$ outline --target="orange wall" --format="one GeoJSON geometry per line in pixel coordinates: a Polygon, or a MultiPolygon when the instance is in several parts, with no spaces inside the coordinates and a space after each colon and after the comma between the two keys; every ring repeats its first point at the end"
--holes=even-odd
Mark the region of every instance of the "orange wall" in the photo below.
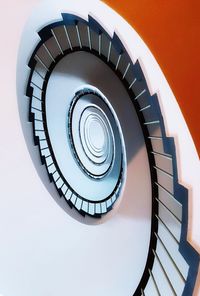
{"type": "Polygon", "coordinates": [[[122,0],[103,0],[110,6],[123,16],[134,28],[140,35],[151,50],[164,73],[177,99],[187,123],[195,143],[197,150],[200,156],[200,40],[200,12],[199,14],[200,5],[198,0],[122,0]]]}

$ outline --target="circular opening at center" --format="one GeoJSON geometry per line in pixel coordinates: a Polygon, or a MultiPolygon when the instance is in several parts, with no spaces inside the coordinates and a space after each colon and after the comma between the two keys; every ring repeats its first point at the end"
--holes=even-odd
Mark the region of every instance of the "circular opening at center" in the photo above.
{"type": "Polygon", "coordinates": [[[83,90],[81,92],[77,93],[72,102],[69,112],[69,119],[68,123],[70,128],[69,130],[69,134],[71,141],[71,147],[78,164],[88,176],[97,179],[101,179],[105,177],[109,174],[117,174],[116,182],[120,175],[121,165],[121,141],[119,135],[118,126],[114,116],[109,106],[102,95],[93,91],[83,90]],[[117,150],[119,153],[115,154],[117,150]]]}
{"type": "Polygon", "coordinates": [[[106,137],[103,125],[96,117],[95,119],[91,120],[88,127],[89,143],[94,149],[98,151],[102,151],[105,145],[106,137]]]}

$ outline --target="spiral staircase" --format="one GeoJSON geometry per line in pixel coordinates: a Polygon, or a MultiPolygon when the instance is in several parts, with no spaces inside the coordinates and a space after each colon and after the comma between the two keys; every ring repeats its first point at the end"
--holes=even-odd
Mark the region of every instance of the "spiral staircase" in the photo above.
{"type": "MultiPolygon", "coordinates": [[[[37,33],[41,40],[35,47],[27,64],[30,70],[26,90],[29,111],[27,117],[32,124],[32,129],[34,144],[38,146],[41,162],[45,166],[46,172],[57,190],[56,201],[63,200],[63,210],[71,209],[71,215],[79,215],[80,222],[92,224],[111,215],[120,205],[124,192],[128,191],[131,199],[144,202],[141,206],[145,207],[145,199],[139,195],[127,178],[134,180],[138,168],[131,165],[132,160],[141,148],[145,148],[146,158],[144,168],[144,182],[140,181],[138,185],[142,191],[147,187],[149,199],[147,204],[151,220],[146,243],[147,249],[144,267],[136,288],[132,291],[132,295],[183,295],[187,296],[192,295],[199,266],[199,255],[187,241],[188,209],[188,190],[178,183],[177,158],[174,139],[166,136],[165,127],[157,95],[151,95],[139,61],[133,62],[117,33],[112,36],[89,14],[88,20],[72,14],[62,13],[59,21],[50,23],[40,29],[37,33]]],[[[133,274],[137,267],[133,265],[133,274]]]]}

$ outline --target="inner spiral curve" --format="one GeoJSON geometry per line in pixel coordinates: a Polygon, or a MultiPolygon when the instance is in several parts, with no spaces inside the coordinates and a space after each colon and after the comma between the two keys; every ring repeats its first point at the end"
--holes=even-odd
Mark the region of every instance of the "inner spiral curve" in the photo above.
{"type": "Polygon", "coordinates": [[[75,96],[71,104],[68,117],[69,119],[68,124],[70,127],[69,132],[69,136],[71,140],[71,147],[78,164],[86,174],[93,178],[100,179],[107,175],[112,167],[115,160],[116,141],[115,140],[116,132],[118,129],[117,124],[109,107],[105,102],[101,95],[97,93],[82,90],[82,94],[78,98],[75,96]]]}

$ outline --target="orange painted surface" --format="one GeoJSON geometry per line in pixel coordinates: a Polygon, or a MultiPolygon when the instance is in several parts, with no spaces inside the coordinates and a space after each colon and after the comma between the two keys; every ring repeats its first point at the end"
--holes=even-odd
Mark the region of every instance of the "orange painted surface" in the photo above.
{"type": "Polygon", "coordinates": [[[103,1],[123,16],[133,27],[137,31],[148,46],[159,64],[178,102],[191,133],[199,155],[200,157],[200,12],[200,2],[197,0],[178,0],[174,1],[162,0],[105,0],[103,1]]]}

